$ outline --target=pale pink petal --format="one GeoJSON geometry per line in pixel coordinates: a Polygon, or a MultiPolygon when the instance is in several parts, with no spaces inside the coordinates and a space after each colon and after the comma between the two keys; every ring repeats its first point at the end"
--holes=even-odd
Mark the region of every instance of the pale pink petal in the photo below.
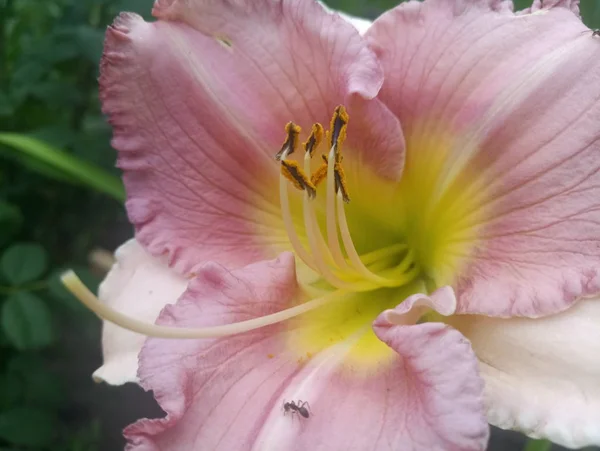
{"type": "MultiPolygon", "coordinates": [[[[141,420],[125,430],[130,450],[238,450],[250,449],[252,442],[247,441],[256,434],[269,410],[282,408],[272,405],[273,399],[297,369],[297,363],[290,366],[290,357],[280,336],[281,324],[230,337],[211,340],[176,340],[148,339],[140,355],[140,385],[151,391],[167,415],[164,419],[141,420]]],[[[157,323],[182,327],[198,327],[218,325],[240,321],[282,310],[289,306],[297,290],[293,255],[284,253],[278,260],[266,262],[260,262],[232,272],[214,263],[205,264],[177,304],[164,309],[157,323]]]]}
{"type": "MultiPolygon", "coordinates": [[[[342,451],[371,449],[396,451],[400,444],[411,450],[484,450],[489,429],[483,413],[482,384],[477,372],[477,364],[468,343],[459,333],[444,325],[393,326],[382,318],[375,324],[378,335],[403,356],[365,373],[345,364],[345,357],[352,344],[343,342],[302,360],[285,344],[294,331],[281,324],[224,339],[180,341],[148,339],[140,356],[140,377],[142,386],[153,393],[167,415],[164,419],[142,420],[126,429],[130,450],[277,450],[303,450],[342,451]],[[309,401],[310,418],[283,413],[284,401],[309,401]]],[[[297,290],[292,255],[284,255],[274,262],[263,262],[230,272],[215,264],[206,264],[177,304],[165,308],[158,323],[182,327],[215,325],[248,319],[288,307],[297,290]]],[[[450,309],[452,298],[441,296],[443,306],[450,309]]]]}
{"type": "Polygon", "coordinates": [[[458,311],[503,316],[540,316],[564,310],[580,296],[592,294],[600,290],[600,104],[600,45],[575,14],[577,1],[544,2],[544,10],[517,16],[511,12],[511,2],[496,0],[427,0],[423,3],[409,2],[383,15],[368,31],[367,37],[380,55],[386,78],[380,97],[400,119],[407,138],[407,162],[421,150],[410,146],[416,136],[434,134],[442,130],[458,139],[445,162],[444,175],[457,175],[467,167],[471,176],[462,182],[465,199],[480,199],[457,220],[461,232],[456,240],[468,241],[475,238],[475,246],[463,256],[468,263],[455,284],[458,300],[458,311]]]}
{"type": "Polygon", "coordinates": [[[114,129],[113,146],[120,151],[118,164],[123,170],[128,196],[127,211],[136,228],[137,238],[154,255],[168,254],[169,264],[185,275],[206,259],[237,266],[271,255],[271,246],[285,245],[276,186],[279,168],[274,158],[285,137],[284,124],[294,120],[308,133],[314,120],[327,124],[337,104],[347,104],[353,123],[347,142],[349,152],[353,147],[361,158],[389,176],[399,176],[403,162],[403,139],[398,120],[375,98],[382,83],[382,72],[377,59],[352,25],[309,0],[253,0],[233,2],[169,0],[156,2],[153,12],[160,20],[149,24],[135,14],[122,14],[107,31],[100,81],[103,109],[114,129]]]}
{"type": "MultiPolygon", "coordinates": [[[[116,262],[99,288],[99,298],[114,309],[143,321],[154,322],[162,309],[166,304],[175,302],[184,291],[188,281],[171,270],[164,261],[148,254],[136,240],[129,240],[115,251],[116,262]]],[[[113,385],[119,385],[137,381],[138,356],[146,337],[126,330],[109,322],[104,321],[102,335],[103,365],[94,372],[93,377],[98,382],[103,381],[113,385]]]]}
{"type": "Polygon", "coordinates": [[[534,437],[545,437],[556,443],[572,448],[578,448],[589,445],[600,445],[600,306],[600,298],[579,301],[565,312],[542,319],[499,319],[469,315],[453,317],[451,323],[470,339],[476,354],[480,361],[480,370],[485,382],[485,395],[488,418],[491,423],[502,428],[519,430],[534,437]]]}
{"type": "MultiPolygon", "coordinates": [[[[291,400],[309,401],[312,417],[295,426],[278,411],[271,411],[254,446],[258,450],[303,450],[307,449],[328,450],[441,450],[450,451],[485,450],[490,431],[483,410],[483,382],[479,376],[475,357],[468,342],[459,332],[439,323],[429,323],[420,325],[398,326],[396,322],[405,323],[413,320],[412,309],[403,303],[396,310],[393,323],[388,322],[391,312],[385,312],[373,323],[376,335],[399,354],[392,361],[382,362],[378,367],[365,369],[345,360],[353,344],[351,339],[333,346],[317,354],[289,380],[275,405],[291,400]],[[403,315],[407,321],[396,321],[403,315]]],[[[454,304],[452,297],[439,294],[428,300],[448,312],[454,304]]],[[[419,303],[428,303],[426,297],[410,299],[410,304],[419,310],[419,303]]]]}

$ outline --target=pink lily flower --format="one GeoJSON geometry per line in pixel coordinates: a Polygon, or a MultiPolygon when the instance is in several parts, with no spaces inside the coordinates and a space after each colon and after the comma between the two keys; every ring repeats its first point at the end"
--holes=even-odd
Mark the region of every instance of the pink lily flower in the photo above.
{"type": "Polygon", "coordinates": [[[600,444],[599,333],[600,251],[600,40],[579,21],[577,0],[536,0],[529,10],[514,14],[511,0],[429,0],[405,3],[384,14],[362,35],[345,20],[309,0],[157,0],[152,13],[159,21],[148,24],[136,15],[122,14],[108,30],[101,70],[101,99],[111,123],[128,194],[127,209],[137,235],[117,252],[117,262],[100,289],[100,302],[69,273],[63,280],[81,300],[106,320],[103,339],[105,362],[94,377],[114,384],[136,381],[152,392],[167,416],[139,421],[125,430],[130,450],[485,450],[489,422],[572,447],[600,444]]]}

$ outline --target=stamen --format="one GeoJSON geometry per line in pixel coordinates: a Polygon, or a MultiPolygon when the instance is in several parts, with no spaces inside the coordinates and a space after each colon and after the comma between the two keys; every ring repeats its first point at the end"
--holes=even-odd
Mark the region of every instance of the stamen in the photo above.
{"type": "Polygon", "coordinates": [[[307,140],[303,145],[306,151],[310,156],[312,158],[314,152],[320,144],[323,138],[324,133],[323,126],[318,123],[313,124],[311,134],[307,140]]]}
{"type": "Polygon", "coordinates": [[[181,339],[217,338],[247,332],[284,321],[305,313],[337,300],[342,300],[347,293],[338,291],[279,312],[253,319],[225,325],[200,328],[185,328],[162,326],[140,321],[117,311],[100,301],[82,282],[73,271],[69,270],[61,276],[61,280],[65,287],[80,301],[100,318],[113,323],[128,330],[151,337],[181,339]]]}
{"type": "Polygon", "coordinates": [[[293,153],[297,147],[298,143],[298,138],[301,131],[300,127],[292,122],[288,122],[285,127],[285,130],[287,134],[287,137],[282,146],[279,152],[275,155],[275,160],[279,161],[284,159],[283,155],[289,155],[293,153]]]}
{"type": "Polygon", "coordinates": [[[351,270],[342,253],[337,232],[337,227],[335,215],[335,194],[338,190],[343,189],[345,199],[349,199],[346,186],[345,177],[341,165],[342,160],[341,149],[346,137],[346,131],[349,120],[349,117],[344,107],[340,105],[336,109],[330,123],[330,128],[328,136],[330,145],[330,150],[327,165],[326,213],[326,222],[328,243],[334,258],[339,267],[347,270],[351,270]]]}
{"type": "Polygon", "coordinates": [[[328,166],[327,161],[328,161],[326,156],[322,154],[322,157],[324,161],[311,176],[311,181],[316,188],[326,177],[327,175],[327,168],[328,166]]]}
{"type": "MultiPolygon", "coordinates": [[[[337,277],[325,262],[325,258],[331,261],[344,271],[349,272],[349,268],[341,253],[339,246],[339,242],[336,242],[339,255],[331,254],[337,250],[330,245],[325,244],[318,225],[313,207],[308,195],[305,195],[303,204],[305,228],[309,243],[310,251],[319,272],[328,283],[340,289],[345,289],[355,291],[359,291],[373,289],[373,284],[369,283],[357,284],[350,283],[337,277]]],[[[310,153],[305,154],[305,168],[308,168],[310,164],[310,153]]],[[[329,218],[329,211],[327,211],[328,216],[329,218]]]]}
{"type": "Polygon", "coordinates": [[[396,255],[409,247],[403,243],[399,243],[384,248],[378,249],[374,251],[369,252],[360,256],[362,262],[366,265],[380,261],[384,259],[392,257],[396,255]]]}
{"type": "Polygon", "coordinates": [[[421,274],[421,270],[415,262],[415,252],[410,248],[400,264],[396,267],[383,274],[388,278],[395,280],[398,286],[405,284],[413,280],[421,274]]]}
{"type": "Polygon", "coordinates": [[[361,260],[353,243],[348,226],[343,203],[343,195],[340,191],[337,198],[338,200],[337,208],[339,229],[347,253],[355,269],[364,277],[382,286],[391,287],[402,285],[401,279],[388,279],[375,274],[368,269],[361,260]]]}
{"type": "MultiPolygon", "coordinates": [[[[322,126],[318,123],[313,125],[311,134],[303,144],[305,150],[303,170],[296,161],[287,160],[287,156],[293,151],[294,139],[293,133],[299,129],[290,122],[286,128],[289,136],[277,157],[281,162],[280,193],[282,213],[292,246],[302,260],[332,286],[342,290],[365,291],[381,287],[396,287],[414,279],[420,272],[415,266],[412,253],[408,252],[400,265],[388,271],[392,278],[374,273],[361,259],[357,252],[352,240],[346,218],[344,204],[350,201],[345,174],[342,165],[343,158],[341,151],[345,140],[349,117],[343,106],[337,106],[330,123],[330,129],[326,134],[326,139],[330,145],[329,157],[323,156],[323,164],[308,179],[307,174],[311,174],[311,160],[324,134],[322,126]],[[289,204],[286,179],[290,180],[295,187],[306,192],[303,198],[304,226],[309,248],[305,249],[295,231],[289,204]],[[326,178],[325,214],[327,237],[326,242],[320,228],[312,201],[316,196],[316,186],[326,178]],[[340,236],[343,241],[348,258],[341,247],[340,236]]],[[[404,244],[373,252],[371,266],[382,270],[391,266],[396,259],[394,255],[406,248],[404,244]]]]}
{"type": "Polygon", "coordinates": [[[351,270],[342,253],[337,232],[337,223],[335,215],[335,211],[336,207],[335,202],[335,193],[334,189],[335,181],[334,171],[335,165],[334,161],[336,157],[335,149],[332,146],[329,155],[327,170],[326,193],[326,224],[328,243],[330,249],[331,249],[333,257],[337,265],[347,270],[351,270]]]}
{"type": "Polygon", "coordinates": [[[337,277],[326,264],[324,260],[324,252],[328,252],[331,250],[326,247],[322,250],[319,247],[319,239],[320,231],[317,225],[312,203],[309,199],[307,194],[304,195],[304,212],[305,226],[310,248],[310,251],[314,258],[315,263],[321,276],[330,284],[339,289],[351,291],[368,291],[377,287],[373,283],[365,281],[354,283],[350,283],[337,277]]]}
{"type": "MultiPolygon", "coordinates": [[[[312,158],[316,149],[317,149],[320,144],[322,140],[324,135],[324,131],[322,125],[318,123],[315,123],[312,128],[312,132],[308,139],[304,144],[305,150],[311,159],[312,158]]],[[[325,163],[320,166],[311,176],[311,182],[315,187],[325,178],[327,171],[326,159],[325,163]]]]}
{"type": "MultiPolygon", "coordinates": [[[[309,207],[310,221],[313,225],[312,228],[317,241],[316,246],[322,249],[319,257],[315,257],[315,264],[319,265],[318,259],[321,255],[329,261],[323,264],[328,272],[327,263],[336,266],[344,272],[348,273],[352,270],[348,265],[341,251],[339,244],[336,239],[337,247],[327,246],[324,240],[316,220],[316,216],[311,206],[304,205],[305,210],[309,207]]],[[[309,174],[311,167],[311,159],[316,148],[322,139],[323,135],[323,127],[318,123],[313,125],[312,133],[305,145],[304,171],[309,174]]],[[[312,177],[322,178],[322,175],[319,175],[319,169],[312,177]]],[[[330,271],[331,279],[333,280],[338,279],[330,271]]],[[[321,171],[327,174],[326,165],[321,171]]],[[[310,227],[306,224],[306,228],[310,227]]]]}
{"type": "Polygon", "coordinates": [[[344,171],[341,165],[342,158],[340,155],[339,161],[336,161],[334,168],[334,172],[336,192],[341,193],[344,203],[350,203],[350,198],[348,193],[346,180],[344,171]]]}
{"type": "MultiPolygon", "coordinates": [[[[339,242],[336,241],[337,249],[327,245],[324,240],[317,222],[314,210],[307,196],[304,197],[304,209],[305,227],[309,240],[309,244],[315,263],[326,280],[335,287],[346,289],[351,289],[347,283],[335,275],[330,269],[325,261],[325,257],[333,266],[337,265],[342,271],[347,273],[351,270],[345,260],[339,247],[339,242]]],[[[306,152],[304,162],[305,171],[310,170],[310,153],[306,152]]]]}
{"type": "Polygon", "coordinates": [[[330,137],[329,148],[336,148],[336,154],[340,154],[342,145],[346,139],[347,125],[349,121],[349,117],[344,106],[340,104],[335,110],[330,123],[330,132],[329,139],[330,137]]]}
{"type": "MultiPolygon", "coordinates": [[[[313,259],[302,244],[296,232],[291,213],[288,195],[288,185],[286,180],[287,179],[280,175],[280,202],[281,212],[287,234],[294,251],[303,262],[314,271],[318,273],[318,270],[313,259]]],[[[287,156],[284,151],[283,160],[287,156]]]]}
{"type": "Polygon", "coordinates": [[[281,161],[281,174],[289,180],[290,180],[295,187],[300,190],[305,190],[310,198],[314,199],[316,195],[316,188],[308,178],[303,170],[301,169],[296,161],[283,159],[281,161]]]}

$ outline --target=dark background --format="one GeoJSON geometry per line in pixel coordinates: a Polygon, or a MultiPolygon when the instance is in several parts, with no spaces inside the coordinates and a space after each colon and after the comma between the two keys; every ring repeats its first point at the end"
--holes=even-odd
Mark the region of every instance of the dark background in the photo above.
{"type": "MultiPolygon", "coordinates": [[[[142,416],[161,415],[152,397],[133,385],[117,388],[94,384],[90,375],[101,363],[99,321],[76,302],[60,285],[57,276],[66,267],[74,267],[94,290],[104,273],[101,265],[89,255],[95,249],[113,250],[133,234],[122,207],[124,196],[118,172],[114,167],[115,153],[109,146],[110,130],[99,110],[96,81],[105,28],[120,11],[135,11],[149,19],[152,0],[0,0],[0,451],[113,451],[123,448],[122,428],[142,416]]],[[[329,6],[372,19],[398,2],[387,0],[329,0],[329,6]]],[[[489,450],[524,450],[524,437],[517,433],[494,431],[489,450]]],[[[584,19],[590,27],[600,27],[600,0],[581,0],[584,19]]],[[[529,451],[549,449],[549,444],[531,441],[527,446],[529,451]]],[[[531,2],[515,0],[517,7],[522,8],[531,2]]]]}

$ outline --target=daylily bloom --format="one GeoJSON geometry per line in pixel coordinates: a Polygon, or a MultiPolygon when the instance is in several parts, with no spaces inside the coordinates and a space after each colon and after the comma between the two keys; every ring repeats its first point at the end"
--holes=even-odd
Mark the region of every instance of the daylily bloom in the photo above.
{"type": "Polygon", "coordinates": [[[361,450],[366,449],[483,450],[489,437],[487,421],[573,447],[600,443],[599,333],[600,305],[594,297],[600,290],[600,40],[580,22],[576,0],[536,0],[530,9],[516,14],[509,0],[429,0],[405,3],[384,14],[362,35],[346,21],[309,0],[157,0],[152,13],[159,21],[148,24],[136,15],[122,14],[108,30],[101,70],[101,100],[111,123],[128,194],[127,209],[137,237],[117,251],[117,262],[99,291],[103,304],[68,274],[65,283],[101,317],[129,330],[106,323],[104,334],[105,363],[94,376],[113,384],[134,380],[153,393],[167,417],[137,422],[125,431],[132,450],[361,450]]]}

